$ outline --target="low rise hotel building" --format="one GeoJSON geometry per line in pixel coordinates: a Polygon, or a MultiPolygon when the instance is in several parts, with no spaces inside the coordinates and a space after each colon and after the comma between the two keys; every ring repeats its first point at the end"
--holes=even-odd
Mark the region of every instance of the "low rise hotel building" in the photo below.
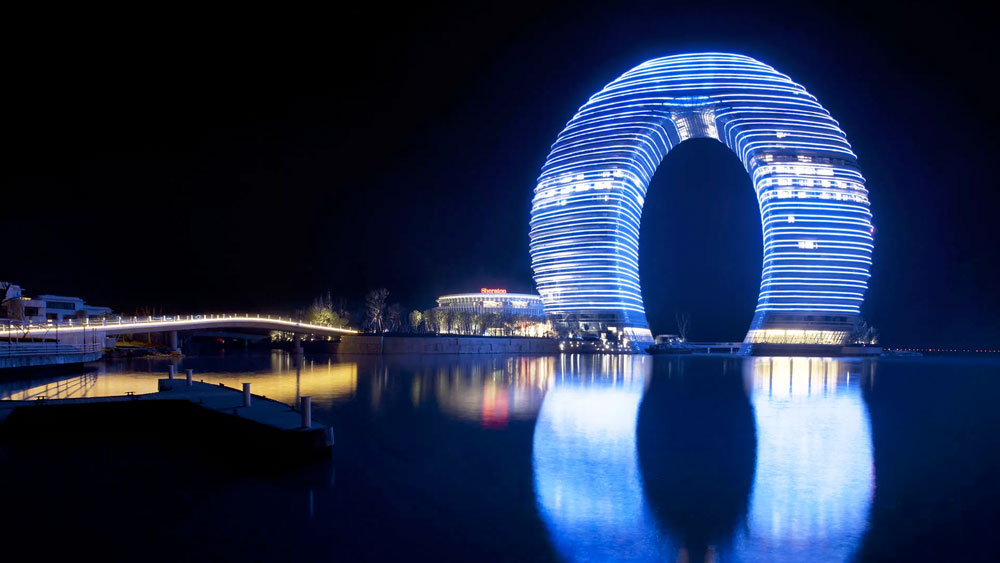
{"type": "MultiPolygon", "coordinates": [[[[481,288],[478,293],[445,294],[437,299],[438,306],[434,310],[435,314],[442,312],[458,318],[464,315],[469,317],[468,322],[473,325],[466,334],[472,334],[492,336],[544,336],[552,330],[546,318],[540,295],[531,294],[509,293],[505,289],[495,288],[481,288]]],[[[445,333],[465,332],[452,326],[441,326],[438,332],[445,333]]]]}

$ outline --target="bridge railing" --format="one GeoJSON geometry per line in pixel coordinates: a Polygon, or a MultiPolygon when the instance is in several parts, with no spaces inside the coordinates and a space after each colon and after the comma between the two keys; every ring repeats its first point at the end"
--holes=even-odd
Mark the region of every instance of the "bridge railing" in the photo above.
{"type": "Polygon", "coordinates": [[[347,329],[317,325],[298,319],[280,316],[245,313],[225,313],[217,314],[204,314],[141,316],[120,316],[106,317],[99,319],[69,319],[62,321],[49,321],[45,323],[17,321],[8,321],[0,327],[0,338],[8,338],[12,335],[53,331],[57,331],[62,328],[82,329],[126,325],[137,325],[137,332],[142,332],[141,326],[146,324],[181,323],[196,321],[229,320],[269,320],[299,326],[315,327],[321,329],[349,332],[355,332],[347,329]]]}
{"type": "Polygon", "coordinates": [[[0,356],[8,357],[21,356],[36,356],[91,353],[96,352],[101,352],[103,348],[100,344],[90,343],[82,345],[75,345],[61,344],[57,342],[33,343],[7,342],[2,342],[0,345],[0,356]]]}

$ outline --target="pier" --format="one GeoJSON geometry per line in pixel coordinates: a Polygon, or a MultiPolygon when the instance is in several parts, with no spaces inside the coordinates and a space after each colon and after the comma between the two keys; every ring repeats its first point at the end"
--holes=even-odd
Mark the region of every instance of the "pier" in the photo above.
{"type": "Polygon", "coordinates": [[[186,378],[169,378],[158,380],[159,392],[137,395],[49,400],[43,396],[30,401],[0,401],[0,442],[27,440],[60,440],[69,435],[66,439],[85,440],[96,437],[123,435],[136,440],[165,438],[203,448],[213,454],[223,453],[240,464],[258,468],[295,465],[330,457],[334,440],[332,428],[311,419],[311,397],[302,397],[300,405],[293,407],[250,392],[250,384],[245,382],[243,390],[195,381],[189,371],[186,378]]]}

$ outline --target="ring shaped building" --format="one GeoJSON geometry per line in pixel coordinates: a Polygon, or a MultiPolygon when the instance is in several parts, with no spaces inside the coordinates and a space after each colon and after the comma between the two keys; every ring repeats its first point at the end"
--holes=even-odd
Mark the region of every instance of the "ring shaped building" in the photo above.
{"type": "Polygon", "coordinates": [[[801,86],[769,66],[744,55],[720,53],[694,53],[654,59],[633,68],[592,96],[569,122],[555,142],[539,177],[531,209],[530,249],[535,282],[553,326],[585,333],[612,329],[636,344],[652,340],[643,305],[638,265],[640,222],[647,187],[660,162],[673,147],[690,138],[713,138],[725,144],[739,157],[751,178],[759,205],[763,234],[763,263],[759,300],[743,347],[753,349],[755,344],[843,345],[857,322],[869,276],[874,232],[867,190],[847,137],[826,109],[801,86]]]}

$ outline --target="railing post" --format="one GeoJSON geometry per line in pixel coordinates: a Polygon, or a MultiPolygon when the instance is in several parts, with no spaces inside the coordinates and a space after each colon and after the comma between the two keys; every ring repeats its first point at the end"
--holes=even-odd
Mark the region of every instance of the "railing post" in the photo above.
{"type": "Polygon", "coordinates": [[[168,378],[169,380],[173,380],[175,375],[175,366],[171,365],[170,365],[168,369],[168,378]]]}
{"type": "Polygon", "coordinates": [[[302,426],[305,428],[311,428],[311,396],[302,396],[301,399],[301,406],[302,426]]]}
{"type": "Polygon", "coordinates": [[[188,386],[192,386],[193,384],[193,369],[186,369],[186,385],[188,386]]]}
{"type": "Polygon", "coordinates": [[[243,407],[251,407],[251,393],[250,389],[251,387],[251,383],[242,383],[243,391],[243,407]]]}

